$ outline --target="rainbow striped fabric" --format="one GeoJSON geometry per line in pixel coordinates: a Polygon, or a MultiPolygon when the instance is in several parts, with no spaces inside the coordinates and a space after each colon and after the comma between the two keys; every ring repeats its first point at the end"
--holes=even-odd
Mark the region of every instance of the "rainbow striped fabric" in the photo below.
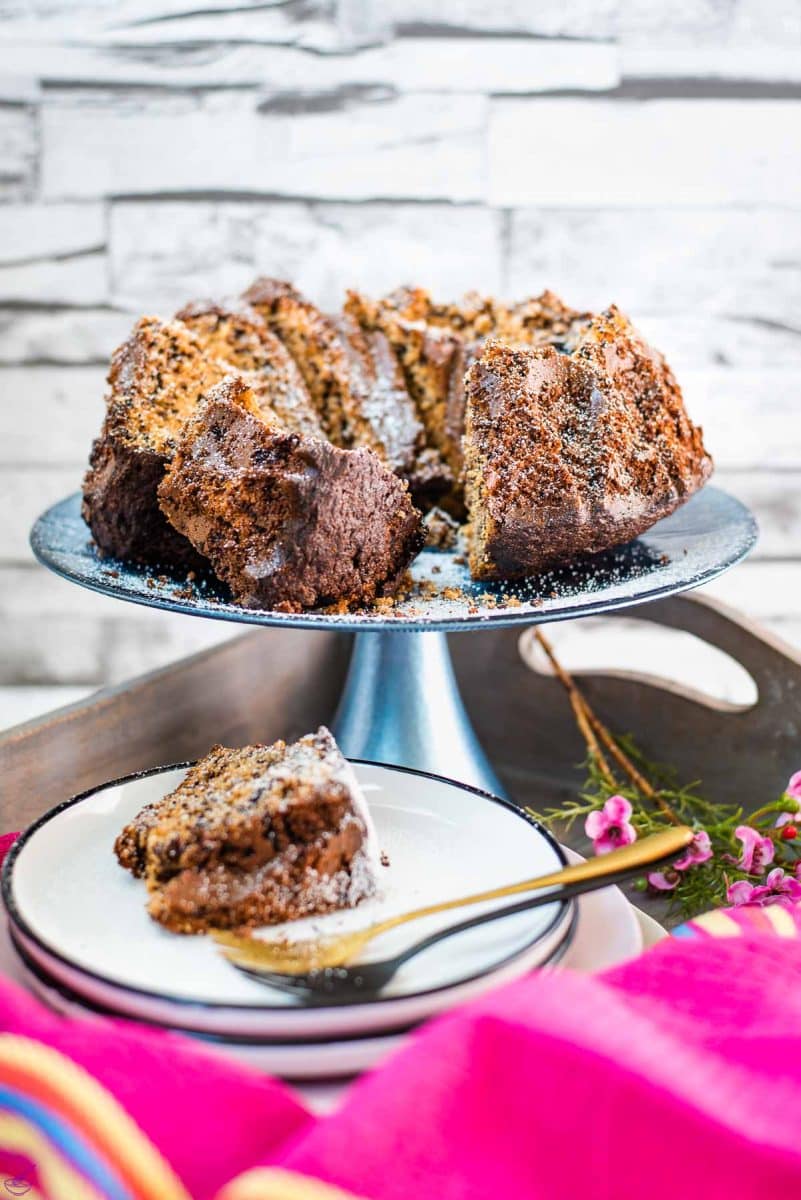
{"type": "MultiPolygon", "coordinates": [[[[193,1200],[161,1154],[110,1093],[71,1059],[35,1040],[12,1034],[0,1034],[0,1194],[32,1200],[193,1200]]],[[[359,1200],[353,1194],[285,1169],[263,1167],[245,1171],[230,1181],[217,1193],[216,1200],[359,1200]]]]}
{"type": "Polygon", "coordinates": [[[749,933],[762,933],[771,934],[784,938],[798,938],[801,934],[801,922],[796,910],[779,904],[774,904],[766,906],[745,905],[735,908],[720,909],[706,913],[673,929],[672,936],[685,939],[702,938],[729,938],[742,936],[749,933]]]}
{"type": "Polygon", "coordinates": [[[3,1182],[8,1195],[45,1196],[58,1200],[189,1200],[188,1193],[157,1150],[115,1100],[101,1085],[69,1058],[38,1041],[13,1034],[0,1034],[0,1144],[4,1158],[11,1154],[30,1163],[32,1170],[3,1182]]]}

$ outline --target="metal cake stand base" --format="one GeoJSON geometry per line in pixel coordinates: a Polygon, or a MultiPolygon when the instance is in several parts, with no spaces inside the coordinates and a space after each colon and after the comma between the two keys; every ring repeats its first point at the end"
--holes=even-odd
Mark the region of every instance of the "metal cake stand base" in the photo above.
{"type": "Polygon", "coordinates": [[[501,796],[506,794],[475,734],[458,689],[445,633],[435,632],[376,631],[356,634],[349,671],[334,723],[334,735],[346,756],[406,766],[451,778],[501,796]]]}

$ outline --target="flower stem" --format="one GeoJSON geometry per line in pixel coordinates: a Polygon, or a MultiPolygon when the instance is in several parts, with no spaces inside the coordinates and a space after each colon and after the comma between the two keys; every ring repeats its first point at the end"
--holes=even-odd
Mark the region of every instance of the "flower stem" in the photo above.
{"type": "Polygon", "coordinates": [[[782,798],[765,805],[754,811],[748,819],[748,823],[752,824],[760,818],[767,815],[772,812],[776,812],[781,813],[787,811],[793,811],[788,808],[787,802],[782,798]]]}
{"type": "Polygon", "coordinates": [[[569,697],[576,721],[591,754],[594,758],[602,775],[610,787],[616,788],[617,784],[615,778],[606,758],[603,753],[592,727],[590,716],[579,692],[575,690],[569,693],[569,697]]]}
{"type": "Polygon", "coordinates": [[[599,770],[609,786],[615,789],[616,783],[614,775],[601,749],[591,723],[593,715],[572,678],[558,660],[550,643],[539,630],[535,629],[534,633],[550,662],[556,676],[567,692],[576,721],[590,754],[597,764],[599,770]]]}
{"type": "Polygon", "coordinates": [[[673,824],[679,825],[683,823],[671,807],[636,767],[605,725],[590,706],[570,675],[559,662],[551,644],[540,630],[536,629],[534,634],[549,660],[557,677],[567,691],[579,727],[591,752],[594,756],[604,777],[611,786],[615,786],[614,777],[599,746],[599,740],[621,768],[625,771],[635,788],[656,805],[673,824]]]}

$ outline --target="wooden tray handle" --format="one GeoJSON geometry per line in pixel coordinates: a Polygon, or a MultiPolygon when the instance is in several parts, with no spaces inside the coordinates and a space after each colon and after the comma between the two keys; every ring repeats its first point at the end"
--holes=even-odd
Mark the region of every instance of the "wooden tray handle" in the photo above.
{"type": "MultiPolygon", "coordinates": [[[[660,681],[633,677],[627,673],[588,673],[580,676],[582,689],[612,732],[631,734],[652,760],[670,764],[684,784],[700,779],[709,798],[754,807],[780,794],[790,774],[801,768],[801,657],[747,617],[708,597],[678,596],[609,616],[631,617],[686,631],[723,651],[743,666],[758,687],[758,702],[745,708],[712,704],[682,688],[668,689],[660,681]]],[[[479,737],[513,798],[540,810],[575,793],[583,781],[585,748],[561,685],[554,677],[535,672],[519,657],[519,634],[514,629],[483,632],[450,639],[459,683],[479,737]]]]}

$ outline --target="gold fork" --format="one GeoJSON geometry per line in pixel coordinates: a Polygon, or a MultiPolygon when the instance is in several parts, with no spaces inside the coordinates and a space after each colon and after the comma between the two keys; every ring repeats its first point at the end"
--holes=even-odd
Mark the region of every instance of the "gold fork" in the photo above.
{"type": "Polygon", "coordinates": [[[366,986],[364,979],[381,966],[385,975],[391,966],[393,972],[413,954],[455,931],[509,914],[510,908],[491,911],[431,936],[392,960],[361,965],[351,972],[341,969],[359,955],[371,941],[389,931],[419,919],[458,908],[527,893],[533,893],[532,899],[514,907],[515,911],[564,898],[622,881],[648,868],[671,859],[689,846],[694,836],[692,828],[681,826],[664,830],[611,852],[542,876],[463,897],[430,904],[374,923],[362,929],[298,940],[267,940],[230,931],[211,931],[225,956],[235,965],[276,983],[283,977],[294,989],[318,990],[317,977],[335,971],[338,984],[353,983],[348,977],[359,971],[360,986],[366,986]]]}

